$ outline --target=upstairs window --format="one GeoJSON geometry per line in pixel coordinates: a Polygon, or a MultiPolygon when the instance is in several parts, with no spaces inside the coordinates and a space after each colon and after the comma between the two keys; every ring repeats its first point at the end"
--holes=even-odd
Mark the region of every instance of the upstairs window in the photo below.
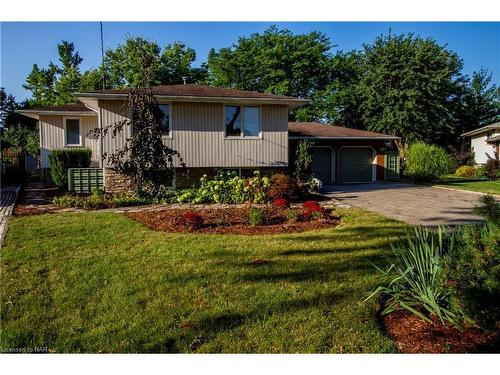
{"type": "Polygon", "coordinates": [[[76,118],[65,118],[65,146],[81,146],[80,119],[76,118]]]}
{"type": "Polygon", "coordinates": [[[160,104],[159,107],[161,113],[160,124],[161,131],[162,135],[170,136],[170,105],[168,104],[160,104]]]}
{"type": "Polygon", "coordinates": [[[225,129],[226,137],[259,137],[261,133],[260,118],[260,108],[255,106],[225,106],[225,129]]]}

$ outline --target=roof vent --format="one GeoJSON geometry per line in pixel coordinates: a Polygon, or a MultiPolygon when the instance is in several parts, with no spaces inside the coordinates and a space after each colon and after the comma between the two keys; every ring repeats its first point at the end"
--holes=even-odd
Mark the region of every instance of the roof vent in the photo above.
{"type": "Polygon", "coordinates": [[[186,86],[187,82],[188,77],[184,76],[182,78],[184,86],[185,84],[186,86]]]}

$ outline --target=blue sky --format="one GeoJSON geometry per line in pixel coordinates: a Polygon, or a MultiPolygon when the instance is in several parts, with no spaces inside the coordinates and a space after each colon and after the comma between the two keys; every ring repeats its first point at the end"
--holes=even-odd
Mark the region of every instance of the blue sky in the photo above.
{"type": "MultiPolygon", "coordinates": [[[[495,83],[500,84],[500,23],[466,23],[452,22],[444,23],[422,22],[303,22],[286,23],[252,22],[220,22],[206,23],[163,22],[159,23],[145,22],[104,22],[104,38],[105,48],[114,48],[125,39],[127,35],[142,36],[158,42],[161,46],[180,40],[197,51],[197,64],[206,60],[210,48],[219,48],[229,46],[236,42],[239,36],[247,36],[254,32],[261,32],[273,24],[289,29],[296,33],[303,33],[315,30],[325,33],[336,46],[332,51],[358,49],[365,43],[371,43],[375,37],[392,29],[393,33],[411,32],[426,37],[432,37],[460,55],[464,62],[464,73],[468,75],[482,66],[492,70],[495,83]]],[[[23,23],[1,23],[1,33],[0,86],[5,87],[8,92],[14,94],[18,100],[23,100],[30,94],[21,87],[34,62],[44,67],[51,61],[57,62],[57,43],[63,40],[73,41],[83,59],[82,70],[97,66],[100,60],[99,22],[35,22],[23,23]]]]}

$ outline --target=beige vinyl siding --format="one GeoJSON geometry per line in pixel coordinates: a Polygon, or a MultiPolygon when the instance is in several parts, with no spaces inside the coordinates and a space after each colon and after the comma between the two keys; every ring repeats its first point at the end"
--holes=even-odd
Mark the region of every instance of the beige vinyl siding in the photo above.
{"type": "MultiPolygon", "coordinates": [[[[251,167],[288,166],[288,108],[284,105],[261,105],[261,119],[262,139],[225,139],[224,118],[224,103],[216,103],[172,102],[171,116],[171,138],[164,137],[164,143],[180,153],[187,167],[251,167]]],[[[125,101],[100,101],[102,125],[105,126],[127,118],[129,113],[124,106],[125,101]]],[[[125,135],[113,139],[109,134],[104,140],[103,148],[104,152],[110,152],[121,148],[126,137],[125,135]]]]}
{"type": "Polygon", "coordinates": [[[272,105],[262,105],[261,110],[261,119],[262,139],[231,139],[225,138],[224,120],[224,105],[220,103],[199,103],[177,102],[172,104],[172,114],[171,131],[172,139],[165,139],[166,144],[180,153],[187,167],[247,167],[286,166],[288,162],[288,153],[287,149],[288,137],[287,129],[288,123],[288,111],[286,106],[272,105]]]}
{"type": "MultiPolygon", "coordinates": [[[[104,128],[111,125],[115,124],[120,121],[130,118],[130,111],[126,108],[127,101],[117,101],[99,100],[100,115],[102,127],[104,128]]],[[[114,137],[112,135],[110,130],[102,139],[102,143],[103,153],[110,155],[122,149],[125,144],[126,138],[130,137],[130,126],[125,126],[123,132],[114,137]]]]}
{"type": "Polygon", "coordinates": [[[87,147],[91,149],[92,153],[92,166],[98,166],[100,157],[99,142],[87,135],[89,131],[97,127],[98,127],[98,116],[78,116],[46,115],[40,115],[39,120],[41,159],[41,168],[49,168],[49,163],[48,156],[51,150],[65,148],[64,117],[76,117],[80,118],[80,128],[82,140],[82,147],[87,147]]]}

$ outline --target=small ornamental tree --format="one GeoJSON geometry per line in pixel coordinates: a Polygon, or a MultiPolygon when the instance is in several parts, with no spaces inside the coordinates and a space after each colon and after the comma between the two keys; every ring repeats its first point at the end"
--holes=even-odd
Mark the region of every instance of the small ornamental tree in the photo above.
{"type": "Polygon", "coordinates": [[[97,128],[91,131],[92,135],[97,139],[111,133],[112,138],[122,134],[126,127],[132,128],[131,137],[127,138],[123,148],[113,153],[103,153],[103,159],[107,159],[109,164],[118,172],[131,177],[136,191],[139,195],[154,195],[162,188],[164,171],[173,169],[175,159],[179,160],[181,166],[185,167],[180,154],[175,150],[165,145],[162,141],[160,124],[161,114],[158,104],[150,88],[135,88],[130,91],[128,98],[128,106],[132,112],[132,118],[123,120],[102,128],[97,128]]]}
{"type": "Polygon", "coordinates": [[[308,139],[304,139],[299,142],[296,149],[295,154],[295,174],[299,180],[307,180],[310,176],[311,169],[313,160],[312,151],[313,141],[308,139]]]}

